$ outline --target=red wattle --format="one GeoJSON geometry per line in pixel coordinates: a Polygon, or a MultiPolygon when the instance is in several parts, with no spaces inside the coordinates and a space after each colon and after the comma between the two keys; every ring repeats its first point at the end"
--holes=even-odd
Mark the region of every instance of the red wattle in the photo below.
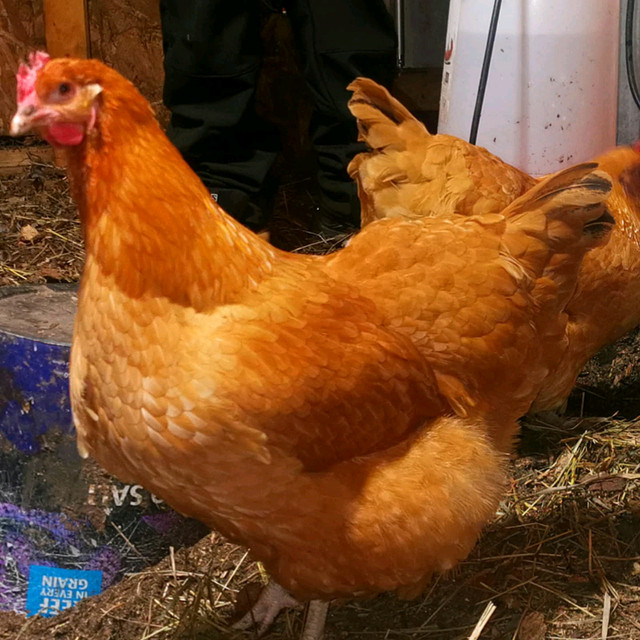
{"type": "Polygon", "coordinates": [[[46,138],[50,143],[62,146],[77,146],[83,141],[85,133],[84,126],[80,124],[68,123],[55,123],[49,127],[46,133],[46,138]]]}

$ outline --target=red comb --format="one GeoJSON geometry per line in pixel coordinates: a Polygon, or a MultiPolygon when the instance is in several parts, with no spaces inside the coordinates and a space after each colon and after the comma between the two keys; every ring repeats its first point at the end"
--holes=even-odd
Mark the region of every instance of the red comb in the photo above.
{"type": "Polygon", "coordinates": [[[631,145],[631,146],[633,150],[640,153],[640,140],[638,140],[631,145]]]}
{"type": "Polygon", "coordinates": [[[35,81],[38,73],[46,64],[50,60],[50,56],[45,52],[39,51],[30,53],[27,64],[20,64],[16,77],[17,79],[17,99],[18,105],[22,104],[29,99],[31,95],[35,92],[35,81]]]}

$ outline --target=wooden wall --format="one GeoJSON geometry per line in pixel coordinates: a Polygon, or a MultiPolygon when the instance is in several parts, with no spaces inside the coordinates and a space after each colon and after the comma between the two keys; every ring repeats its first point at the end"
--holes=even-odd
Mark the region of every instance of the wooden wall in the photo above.
{"type": "MultiPolygon", "coordinates": [[[[88,0],[87,5],[90,54],[113,66],[136,84],[155,107],[160,107],[163,79],[161,37],[159,23],[159,0],[88,0]]],[[[30,50],[46,48],[44,9],[44,0],[0,0],[0,135],[7,135],[10,121],[15,109],[15,72],[20,61],[30,50]]],[[[66,0],[55,0],[62,4],[66,0]]]]}
{"type": "Polygon", "coordinates": [[[25,52],[33,48],[44,48],[44,24],[42,8],[36,6],[42,2],[32,2],[21,0],[0,0],[0,133],[5,134],[8,130],[10,119],[15,109],[15,74],[18,63],[25,52]]]}

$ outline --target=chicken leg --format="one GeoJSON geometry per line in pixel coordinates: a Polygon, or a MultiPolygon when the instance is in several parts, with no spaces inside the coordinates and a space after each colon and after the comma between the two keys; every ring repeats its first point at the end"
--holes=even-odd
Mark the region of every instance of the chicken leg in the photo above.
{"type": "Polygon", "coordinates": [[[300,640],[322,640],[329,604],[328,601],[318,600],[311,600],[308,604],[303,628],[300,640]]]}
{"type": "MultiPolygon", "coordinates": [[[[257,635],[261,636],[269,627],[280,612],[286,608],[299,608],[303,606],[291,594],[275,582],[270,581],[260,594],[257,601],[243,617],[233,625],[233,629],[247,630],[253,626],[257,626],[257,635]]],[[[328,602],[317,600],[311,600],[308,605],[301,637],[301,640],[321,640],[323,633],[328,607],[328,602]]]]}

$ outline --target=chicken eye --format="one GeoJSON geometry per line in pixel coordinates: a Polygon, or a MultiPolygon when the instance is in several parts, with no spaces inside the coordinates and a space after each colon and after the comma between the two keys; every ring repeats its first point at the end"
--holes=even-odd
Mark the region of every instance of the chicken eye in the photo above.
{"type": "Polygon", "coordinates": [[[74,92],[74,86],[67,82],[62,82],[51,92],[50,98],[52,102],[60,103],[68,101],[73,96],[74,92]]]}

